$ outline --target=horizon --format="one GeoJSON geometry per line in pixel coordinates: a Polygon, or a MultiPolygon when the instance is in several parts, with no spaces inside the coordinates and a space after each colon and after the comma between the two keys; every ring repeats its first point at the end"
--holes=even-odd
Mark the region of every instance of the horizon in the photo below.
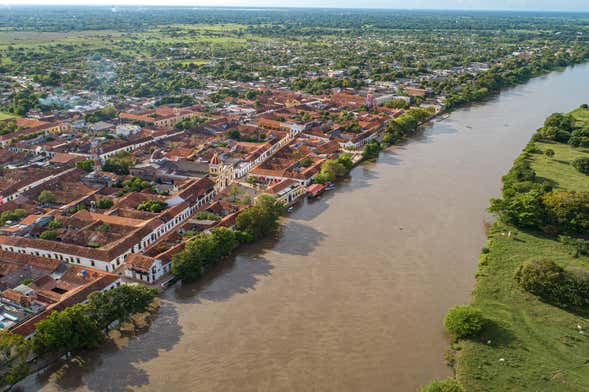
{"type": "Polygon", "coordinates": [[[0,5],[5,7],[36,6],[46,7],[51,6],[119,7],[185,7],[222,9],[223,8],[235,8],[254,9],[258,8],[271,9],[316,9],[377,10],[454,11],[496,11],[519,12],[566,12],[589,13],[589,4],[581,0],[567,0],[563,1],[547,0],[534,1],[522,0],[501,0],[497,1],[489,0],[414,0],[409,2],[402,0],[367,0],[360,6],[356,6],[357,2],[353,0],[275,0],[257,0],[252,2],[247,0],[222,0],[221,2],[212,0],[172,0],[168,1],[158,0],[121,0],[117,1],[101,0],[92,0],[88,1],[76,0],[6,0],[0,1],[0,5]]]}

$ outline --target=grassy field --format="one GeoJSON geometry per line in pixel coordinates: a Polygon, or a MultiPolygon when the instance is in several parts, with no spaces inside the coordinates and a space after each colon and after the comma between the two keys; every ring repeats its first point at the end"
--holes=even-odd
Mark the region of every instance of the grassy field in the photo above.
{"type": "Polygon", "coordinates": [[[10,113],[2,112],[0,110],[0,121],[8,119],[15,117],[15,116],[10,113]]]}
{"type": "MultiPolygon", "coordinates": [[[[466,341],[459,343],[455,366],[457,379],[469,391],[589,391],[589,310],[583,314],[577,314],[542,302],[537,297],[522,290],[514,279],[515,272],[523,262],[534,257],[550,259],[564,266],[575,266],[589,270],[589,257],[572,258],[570,249],[556,240],[537,233],[524,232],[497,222],[490,231],[487,245],[488,253],[482,255],[477,284],[472,297],[472,304],[482,309],[491,322],[478,341],[466,341]],[[588,332],[580,333],[578,325],[588,332]]],[[[556,153],[552,159],[540,154],[534,154],[531,162],[538,176],[551,180],[560,188],[570,190],[589,191],[589,177],[575,170],[570,164],[572,159],[582,156],[589,157],[589,151],[560,144],[535,143],[542,151],[551,147],[556,153]]],[[[572,113],[581,121],[589,125],[589,109],[572,113]]]]}

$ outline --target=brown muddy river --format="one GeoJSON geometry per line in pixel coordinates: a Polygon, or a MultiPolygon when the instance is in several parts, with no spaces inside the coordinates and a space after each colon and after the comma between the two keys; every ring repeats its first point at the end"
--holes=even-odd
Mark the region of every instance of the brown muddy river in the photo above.
{"type": "Polygon", "coordinates": [[[286,391],[412,391],[432,378],[451,375],[442,358],[449,345],[440,321],[449,306],[468,302],[473,285],[478,255],[485,239],[484,222],[491,219],[485,212],[490,197],[498,195],[501,177],[547,115],[556,111],[567,111],[589,101],[589,64],[557,72],[507,91],[489,102],[453,113],[450,118],[425,128],[423,135],[403,146],[384,152],[377,162],[354,168],[351,179],[320,200],[299,208],[285,223],[279,239],[247,249],[200,285],[173,288],[164,295],[164,305],[149,332],[131,340],[127,348],[119,350],[109,346],[83,357],[84,365],[71,365],[56,372],[57,367],[24,380],[16,390],[27,391],[286,391]]]}

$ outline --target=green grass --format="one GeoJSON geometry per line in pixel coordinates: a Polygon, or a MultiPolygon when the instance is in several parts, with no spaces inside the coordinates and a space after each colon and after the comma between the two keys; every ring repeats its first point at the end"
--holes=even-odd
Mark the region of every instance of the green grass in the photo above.
{"type": "Polygon", "coordinates": [[[0,112],[0,121],[12,118],[16,117],[13,114],[4,112],[0,112]]]}
{"type": "Polygon", "coordinates": [[[581,123],[581,125],[589,126],[589,109],[578,108],[570,113],[577,119],[578,123],[581,123]]]}
{"type": "MultiPolygon", "coordinates": [[[[537,297],[522,290],[514,279],[515,272],[523,262],[533,257],[550,259],[564,266],[573,266],[589,270],[589,257],[572,258],[570,249],[554,239],[537,233],[524,232],[499,222],[491,228],[487,247],[490,253],[482,255],[475,289],[473,293],[472,304],[482,309],[491,322],[479,339],[459,342],[455,365],[457,380],[469,391],[568,391],[572,392],[589,391],[589,310],[583,314],[577,314],[542,302],[537,297]],[[577,325],[581,325],[587,334],[580,334],[577,325]],[[512,232],[511,238],[506,234],[512,232]]],[[[536,146],[544,152],[548,147],[555,151],[555,156],[551,159],[542,154],[533,154],[531,160],[532,166],[539,176],[551,181],[558,187],[569,190],[589,191],[589,177],[575,170],[569,163],[574,159],[581,156],[589,157],[588,149],[577,149],[562,144],[537,142],[536,146]]],[[[589,110],[578,110],[573,113],[578,120],[589,123],[589,110]]]]}
{"type": "Polygon", "coordinates": [[[575,148],[565,144],[537,142],[536,145],[543,153],[548,149],[552,149],[555,153],[554,157],[550,158],[543,154],[534,154],[532,160],[537,176],[551,180],[559,188],[589,192],[589,176],[579,173],[571,164],[576,158],[585,157],[589,157],[589,149],[585,148],[575,148]]]}

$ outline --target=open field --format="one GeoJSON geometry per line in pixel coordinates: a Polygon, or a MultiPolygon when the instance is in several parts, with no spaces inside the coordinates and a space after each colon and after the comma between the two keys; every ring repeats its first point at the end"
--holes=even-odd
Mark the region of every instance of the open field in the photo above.
{"type": "Polygon", "coordinates": [[[66,32],[24,32],[0,31],[0,50],[9,46],[28,48],[34,48],[42,45],[55,44],[95,44],[93,45],[105,44],[105,40],[122,38],[126,33],[102,30],[100,31],[88,31],[66,32]]]}
{"type": "MultiPolygon", "coordinates": [[[[472,304],[481,309],[491,322],[478,341],[461,341],[456,360],[457,378],[468,391],[587,391],[589,387],[589,337],[577,328],[589,329],[589,311],[581,314],[568,311],[546,303],[519,287],[514,278],[516,271],[523,262],[532,258],[550,259],[563,266],[572,266],[589,270],[589,257],[574,258],[569,248],[553,238],[537,233],[521,231],[514,227],[497,222],[489,232],[488,253],[482,255],[478,275],[478,282],[472,297],[472,304]],[[513,235],[508,238],[509,231],[513,235]]],[[[575,170],[569,163],[577,157],[589,157],[588,149],[576,149],[567,145],[537,142],[536,146],[543,151],[551,147],[556,155],[551,159],[542,154],[532,154],[531,164],[538,176],[551,181],[558,187],[566,190],[589,191],[589,177],[575,170]]],[[[581,122],[589,120],[589,110],[578,110],[573,113],[581,122]]]]}
{"type": "Polygon", "coordinates": [[[9,113],[4,112],[0,112],[0,121],[12,118],[15,116],[9,113]]]}

